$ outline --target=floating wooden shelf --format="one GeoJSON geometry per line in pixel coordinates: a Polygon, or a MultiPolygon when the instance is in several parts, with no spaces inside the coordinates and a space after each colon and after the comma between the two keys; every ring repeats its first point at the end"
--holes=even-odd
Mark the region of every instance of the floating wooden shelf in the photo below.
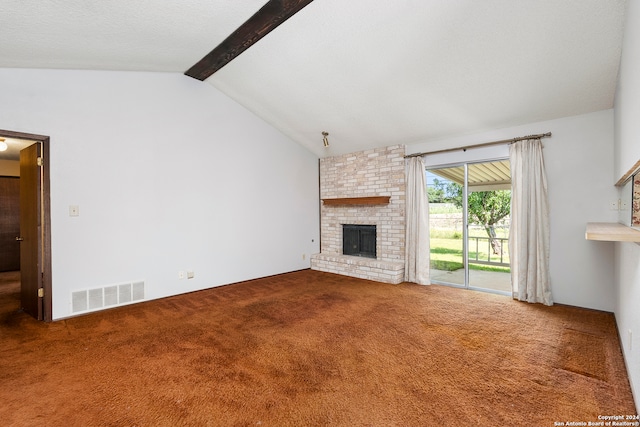
{"type": "Polygon", "coordinates": [[[361,205],[380,205],[389,204],[390,196],[374,196],[372,197],[341,198],[322,199],[325,206],[338,206],[361,205]]]}
{"type": "Polygon", "coordinates": [[[587,240],[610,241],[640,242],[640,231],[619,223],[587,223],[585,236],[587,240]]]}

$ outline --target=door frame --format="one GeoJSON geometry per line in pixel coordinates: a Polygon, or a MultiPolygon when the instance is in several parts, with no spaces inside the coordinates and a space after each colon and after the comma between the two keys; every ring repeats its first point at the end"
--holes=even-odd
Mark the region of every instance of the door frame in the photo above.
{"type": "Polygon", "coordinates": [[[41,156],[43,161],[42,176],[42,201],[41,199],[43,213],[42,248],[42,267],[43,271],[42,284],[44,291],[44,295],[42,303],[43,310],[42,315],[42,320],[48,322],[52,321],[52,295],[51,240],[50,192],[50,136],[4,130],[0,129],[0,137],[38,141],[42,144],[42,151],[41,156]]]}

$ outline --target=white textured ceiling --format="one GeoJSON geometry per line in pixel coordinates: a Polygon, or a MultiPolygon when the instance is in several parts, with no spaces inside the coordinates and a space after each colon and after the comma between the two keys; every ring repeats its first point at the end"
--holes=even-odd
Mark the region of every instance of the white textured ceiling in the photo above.
{"type": "MultiPolygon", "coordinates": [[[[626,0],[316,0],[205,81],[230,96],[321,157],[394,144],[410,144],[462,134],[581,114],[612,107],[619,63],[626,0]],[[323,149],[321,131],[329,131],[330,149],[323,149]]],[[[0,0],[0,67],[16,67],[185,72],[267,2],[264,0],[0,0]]]]}

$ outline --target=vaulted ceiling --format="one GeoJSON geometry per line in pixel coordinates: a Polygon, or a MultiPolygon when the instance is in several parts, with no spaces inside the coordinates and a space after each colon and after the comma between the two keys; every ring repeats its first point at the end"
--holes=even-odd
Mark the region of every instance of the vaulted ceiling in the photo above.
{"type": "MultiPolygon", "coordinates": [[[[591,112],[613,107],[627,0],[315,0],[202,83],[214,86],[320,157],[395,144],[409,144],[591,112]],[[323,148],[321,131],[329,132],[330,148],[323,148]]],[[[42,0],[38,1],[4,0],[0,2],[0,67],[154,71],[184,73],[261,8],[267,0],[42,0]]]]}

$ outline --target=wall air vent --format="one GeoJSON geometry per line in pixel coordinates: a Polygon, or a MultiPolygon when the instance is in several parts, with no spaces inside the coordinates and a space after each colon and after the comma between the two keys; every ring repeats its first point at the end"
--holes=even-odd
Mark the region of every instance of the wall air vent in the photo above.
{"type": "Polygon", "coordinates": [[[88,303],[87,290],[84,291],[72,292],[72,312],[74,313],[88,310],[88,303]]]}
{"type": "Polygon", "coordinates": [[[118,304],[118,288],[115,284],[114,286],[108,286],[104,288],[104,303],[106,307],[116,305],[118,304]]]}
{"type": "Polygon", "coordinates": [[[122,284],[118,286],[119,292],[119,303],[121,304],[128,303],[132,301],[131,290],[131,284],[129,283],[127,284],[122,284]]]}
{"type": "Polygon", "coordinates": [[[72,292],[71,305],[72,303],[72,313],[78,313],[98,310],[104,308],[129,304],[133,302],[141,301],[145,299],[145,281],[135,281],[135,282],[112,285],[104,287],[72,292]]]}
{"type": "Polygon", "coordinates": [[[104,307],[103,306],[103,291],[102,287],[97,289],[92,289],[88,291],[88,297],[89,302],[88,309],[92,310],[104,307]]]}
{"type": "Polygon", "coordinates": [[[144,299],[144,282],[140,281],[138,282],[133,282],[132,285],[132,301],[139,301],[144,299]]]}

